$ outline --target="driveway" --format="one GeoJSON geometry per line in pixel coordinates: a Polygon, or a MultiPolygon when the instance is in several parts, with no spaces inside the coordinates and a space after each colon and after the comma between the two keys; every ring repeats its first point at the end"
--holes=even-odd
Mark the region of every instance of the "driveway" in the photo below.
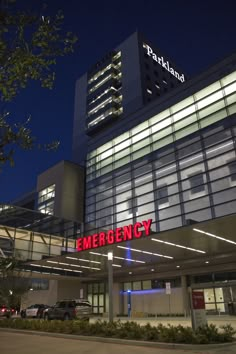
{"type": "Polygon", "coordinates": [[[132,345],[123,345],[91,341],[87,341],[74,339],[68,339],[61,337],[54,337],[28,334],[14,333],[7,332],[0,330],[0,350],[1,354],[40,354],[44,353],[71,354],[111,354],[119,354],[122,352],[129,354],[181,354],[187,353],[200,354],[212,354],[219,353],[236,354],[236,344],[219,348],[209,349],[192,349],[194,350],[155,348],[143,347],[132,345]]]}

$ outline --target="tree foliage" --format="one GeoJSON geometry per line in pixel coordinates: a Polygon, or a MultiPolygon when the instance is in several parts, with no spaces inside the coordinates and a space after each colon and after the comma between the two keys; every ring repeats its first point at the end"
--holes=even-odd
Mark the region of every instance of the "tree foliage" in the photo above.
{"type": "Polygon", "coordinates": [[[29,128],[30,117],[19,119],[19,123],[16,124],[11,121],[11,116],[9,111],[3,108],[8,102],[12,102],[19,93],[21,89],[23,89],[33,80],[39,82],[41,87],[52,89],[55,78],[55,67],[57,58],[62,57],[73,52],[77,39],[73,33],[63,31],[63,25],[64,17],[62,12],[59,11],[55,16],[47,16],[42,14],[35,14],[25,11],[18,11],[14,2],[5,7],[3,5],[0,9],[0,100],[1,104],[0,115],[0,163],[3,164],[8,160],[12,165],[14,162],[14,153],[16,148],[29,149],[36,147],[40,148],[53,149],[57,148],[59,142],[53,142],[49,144],[39,144],[29,128]]]}
{"type": "Polygon", "coordinates": [[[11,307],[18,307],[21,301],[21,297],[29,290],[29,279],[24,277],[23,273],[21,269],[21,264],[20,260],[19,260],[14,257],[10,257],[8,258],[0,258],[0,304],[4,304],[11,307]]]}

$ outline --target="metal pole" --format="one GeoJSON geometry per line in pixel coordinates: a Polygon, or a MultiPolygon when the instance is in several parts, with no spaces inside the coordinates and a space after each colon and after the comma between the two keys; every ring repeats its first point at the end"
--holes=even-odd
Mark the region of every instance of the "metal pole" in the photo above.
{"type": "Polygon", "coordinates": [[[108,286],[109,304],[109,322],[113,322],[113,269],[112,265],[113,261],[113,254],[112,252],[108,252],[108,286]]]}

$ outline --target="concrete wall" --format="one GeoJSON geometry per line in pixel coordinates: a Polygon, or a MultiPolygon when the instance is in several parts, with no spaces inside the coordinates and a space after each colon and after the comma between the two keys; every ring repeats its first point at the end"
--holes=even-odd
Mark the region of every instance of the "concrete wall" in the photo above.
{"type": "Polygon", "coordinates": [[[86,289],[84,285],[78,280],[74,280],[70,279],[68,280],[58,280],[57,298],[58,300],[67,299],[77,298],[77,299],[81,297],[80,294],[80,290],[83,289],[83,298],[86,298],[87,295],[85,289],[86,289]]]}
{"type": "Polygon", "coordinates": [[[21,304],[21,309],[23,309],[33,304],[41,304],[52,305],[56,303],[57,299],[57,280],[50,280],[49,283],[49,289],[47,290],[37,290],[29,291],[22,297],[21,304]]]}
{"type": "Polygon", "coordinates": [[[62,217],[66,219],[79,221],[81,222],[83,221],[83,217],[84,211],[83,213],[84,203],[84,173],[83,169],[79,166],[75,164],[70,163],[66,161],[64,165],[64,174],[63,187],[62,198],[59,212],[62,217]]]}
{"type": "Polygon", "coordinates": [[[37,303],[49,305],[53,305],[58,301],[64,299],[80,298],[81,297],[85,298],[87,297],[85,285],[81,284],[80,280],[72,279],[64,279],[60,280],[49,280],[49,290],[37,290],[29,291],[22,297],[21,304],[21,309],[25,308],[33,304],[37,304],[37,303]],[[81,288],[83,290],[81,293],[81,288]]]}
{"type": "Polygon", "coordinates": [[[122,105],[124,110],[123,112],[125,116],[133,112],[142,107],[143,103],[141,81],[140,64],[139,60],[138,35],[136,31],[129,37],[119,46],[115,49],[118,51],[121,50],[121,59],[122,67],[121,65],[122,75],[122,92],[123,98],[122,105]]]}
{"type": "MultiPolygon", "coordinates": [[[[135,291],[131,293],[131,308],[133,315],[136,312],[142,312],[152,314],[182,314],[184,313],[182,297],[182,288],[171,288],[171,294],[169,295],[165,294],[165,289],[152,290],[143,292],[139,291],[135,292],[135,291]]],[[[120,295],[124,297],[124,314],[128,314],[127,303],[127,293],[120,295]]]]}
{"type": "Polygon", "coordinates": [[[38,176],[37,185],[37,192],[38,192],[53,184],[57,185],[56,186],[55,191],[55,203],[54,212],[55,216],[61,217],[67,219],[82,222],[83,220],[84,191],[84,172],[82,167],[76,164],[66,161],[62,161],[55,165],[38,176]]]}
{"type": "Polygon", "coordinates": [[[83,164],[86,159],[88,137],[85,133],[86,122],[87,114],[86,116],[87,100],[87,72],[76,82],[75,95],[74,115],[73,130],[73,144],[72,148],[73,160],[78,163],[83,164]]]}

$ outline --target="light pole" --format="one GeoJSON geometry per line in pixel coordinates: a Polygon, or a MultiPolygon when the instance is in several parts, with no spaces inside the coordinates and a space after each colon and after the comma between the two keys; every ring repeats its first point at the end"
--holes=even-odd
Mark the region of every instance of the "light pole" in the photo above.
{"type": "Polygon", "coordinates": [[[109,322],[113,322],[113,270],[112,266],[113,260],[113,252],[108,252],[108,286],[109,304],[109,322]]]}

